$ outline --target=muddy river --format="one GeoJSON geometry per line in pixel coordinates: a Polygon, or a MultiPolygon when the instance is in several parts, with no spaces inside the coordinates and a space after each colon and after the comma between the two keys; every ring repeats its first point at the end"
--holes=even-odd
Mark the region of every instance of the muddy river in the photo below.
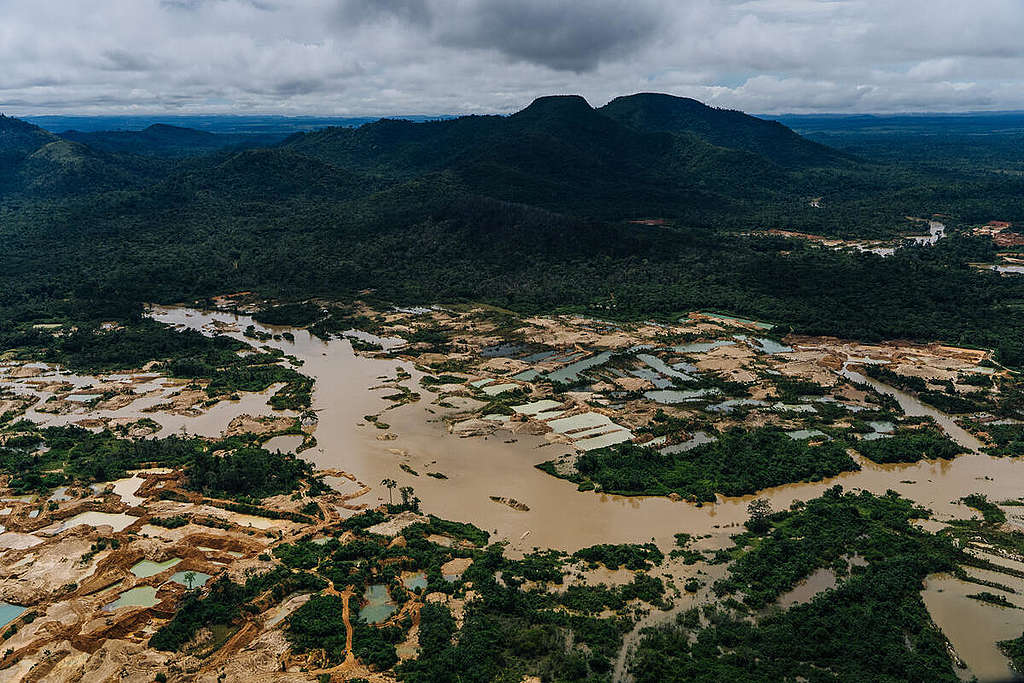
{"type": "MultiPolygon", "coordinates": [[[[511,541],[512,547],[526,551],[535,546],[573,550],[595,543],[642,542],[652,540],[671,548],[675,532],[728,534],[747,518],[746,506],[753,497],[725,498],[703,506],[656,497],[624,497],[577,491],[575,485],[540,472],[533,466],[567,452],[568,446],[548,443],[542,438],[500,432],[488,438],[458,438],[449,434],[441,419],[444,409],[430,403],[436,396],[419,385],[420,374],[410,362],[367,358],[354,354],[347,339],[325,342],[300,329],[272,328],[255,323],[247,316],[162,307],[152,310],[156,320],[203,330],[212,320],[235,324],[240,330],[251,324],[269,333],[293,332],[295,341],[266,341],[304,361],[300,371],[316,379],[312,405],[318,415],[317,446],[302,455],[319,467],[344,469],[374,488],[384,478],[394,478],[400,486],[411,485],[427,510],[441,516],[474,523],[511,541]],[[423,396],[418,402],[397,407],[381,398],[394,390],[381,382],[395,378],[398,366],[413,375],[403,383],[423,396]],[[364,421],[364,415],[378,414],[396,439],[378,440],[385,432],[364,421]],[[491,500],[489,496],[510,497],[528,504],[530,511],[518,511],[491,500]],[[416,477],[398,467],[403,463],[421,475],[416,477]],[[426,477],[426,472],[444,473],[449,479],[426,477]]],[[[760,493],[777,509],[788,507],[791,502],[815,497],[834,484],[881,493],[891,488],[934,510],[938,518],[965,515],[965,508],[952,501],[977,491],[997,500],[1018,496],[1024,482],[1024,461],[973,454],[950,461],[925,461],[908,465],[879,465],[861,459],[862,470],[818,482],[775,487],[760,493]]],[[[974,451],[981,445],[946,416],[907,395],[846,370],[845,374],[896,396],[908,414],[934,416],[952,438],[974,451]]],[[[375,498],[383,501],[387,494],[381,488],[375,498]]],[[[182,427],[189,431],[188,417],[182,427]]]]}

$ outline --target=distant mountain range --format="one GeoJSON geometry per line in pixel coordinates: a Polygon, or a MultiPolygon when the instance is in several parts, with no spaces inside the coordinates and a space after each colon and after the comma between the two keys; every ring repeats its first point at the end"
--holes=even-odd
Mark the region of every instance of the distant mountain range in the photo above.
{"type": "Polygon", "coordinates": [[[713,109],[693,100],[651,93],[618,98],[596,110],[579,96],[543,97],[512,116],[468,116],[428,122],[383,119],[356,127],[332,127],[292,135],[215,133],[159,123],[138,131],[66,132],[57,135],[13,118],[0,119],[0,151],[8,161],[0,187],[5,195],[60,196],[118,189],[139,189],[183,173],[203,186],[222,186],[227,168],[239,193],[260,192],[265,185],[309,188],[311,169],[319,162],[318,175],[344,175],[349,186],[376,190],[440,173],[466,192],[560,211],[615,220],[656,214],[699,222],[702,216],[764,201],[803,203],[802,192],[821,193],[820,188],[793,174],[814,169],[850,169],[855,165],[852,158],[802,138],[780,124],[731,111],[713,109]],[[265,177],[268,167],[294,179],[265,177]]]}

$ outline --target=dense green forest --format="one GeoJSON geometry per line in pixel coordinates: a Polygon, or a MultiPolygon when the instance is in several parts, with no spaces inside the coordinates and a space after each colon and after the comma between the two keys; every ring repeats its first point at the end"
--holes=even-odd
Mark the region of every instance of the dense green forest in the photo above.
{"type": "Polygon", "coordinates": [[[8,476],[8,486],[17,493],[46,492],[59,485],[101,483],[127,476],[127,471],[147,466],[176,467],[184,470],[186,487],[207,495],[244,501],[295,491],[302,480],[312,477],[312,465],[290,453],[269,452],[250,442],[252,437],[230,437],[211,442],[198,437],[170,435],[164,438],[125,439],[108,430],[95,433],[76,425],[41,428],[25,419],[6,426],[0,453],[0,474],[8,476]]]}
{"type": "Polygon", "coordinates": [[[996,218],[1019,220],[1024,179],[977,168],[936,170],[835,152],[774,123],[676,98],[638,94],[595,110],[579,97],[543,98],[513,117],[469,117],[422,123],[384,120],[355,128],[333,128],[298,134],[268,148],[210,150],[207,137],[167,126],[146,136],[134,136],[129,146],[72,141],[14,119],[0,118],[0,342],[5,347],[49,345],[52,339],[32,324],[130,319],[145,301],[178,302],[236,290],[252,290],[285,299],[370,297],[387,302],[418,303],[481,301],[525,312],[572,310],[613,318],[669,318],[709,307],[775,322],[798,331],[866,339],[905,338],[994,347],[1008,364],[1024,363],[1023,283],[966,265],[995,258],[995,248],[985,239],[954,236],[931,248],[905,248],[892,257],[827,251],[797,240],[745,235],[745,230],[775,227],[863,237],[886,237],[917,230],[904,216],[946,212],[950,226],[996,218]],[[629,220],[662,217],[666,225],[638,225],[629,220]],[[808,205],[817,196],[829,197],[820,209],[808,205]]]}
{"type": "Polygon", "coordinates": [[[666,495],[672,493],[699,501],[714,501],[716,493],[731,496],[750,494],[772,486],[802,481],[815,481],[860,468],[847,453],[845,441],[831,441],[811,446],[807,440],[794,440],[778,428],[765,427],[751,430],[733,429],[719,435],[717,440],[680,453],[664,454],[652,449],[628,443],[584,453],[576,460],[577,480],[584,486],[599,486],[603,492],[630,495],[666,495]]]}

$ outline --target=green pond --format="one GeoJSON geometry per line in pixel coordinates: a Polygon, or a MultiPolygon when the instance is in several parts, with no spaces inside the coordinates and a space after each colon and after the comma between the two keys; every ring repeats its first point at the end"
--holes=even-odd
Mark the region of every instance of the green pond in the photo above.
{"type": "Polygon", "coordinates": [[[128,606],[139,607],[150,607],[155,605],[158,601],[156,597],[157,588],[150,586],[141,586],[127,590],[123,593],[114,601],[108,604],[104,608],[105,611],[113,611],[119,608],[128,606]]]}
{"type": "Polygon", "coordinates": [[[808,439],[813,437],[826,436],[824,433],[816,429],[804,429],[802,430],[798,430],[786,432],[789,437],[794,440],[801,440],[808,439]]]}
{"type": "Polygon", "coordinates": [[[156,575],[180,562],[181,558],[171,558],[162,562],[157,562],[149,560],[143,560],[134,565],[130,570],[137,578],[146,578],[156,575]]]}

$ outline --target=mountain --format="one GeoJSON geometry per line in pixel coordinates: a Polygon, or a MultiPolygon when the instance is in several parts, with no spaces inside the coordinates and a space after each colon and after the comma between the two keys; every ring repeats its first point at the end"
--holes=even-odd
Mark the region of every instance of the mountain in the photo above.
{"type": "Polygon", "coordinates": [[[714,145],[732,148],[757,154],[775,163],[789,167],[827,166],[847,161],[848,157],[821,144],[807,140],[779,122],[761,119],[738,111],[712,108],[696,100],[657,93],[641,93],[616,98],[598,110],[607,117],[640,131],[695,135],[714,145]]]}
{"type": "Polygon", "coordinates": [[[550,210],[611,219],[633,218],[655,214],[696,221],[709,212],[719,212],[735,208],[737,204],[767,201],[781,193],[798,191],[802,181],[790,177],[787,169],[758,153],[714,144],[695,134],[677,134],[670,131],[641,130],[619,122],[577,96],[540,97],[524,110],[510,116],[469,116],[456,119],[418,123],[399,120],[383,120],[354,129],[333,128],[293,135],[281,146],[357,172],[403,181],[428,173],[451,173],[470,191],[493,198],[536,205],[550,210]]]}
{"type": "Polygon", "coordinates": [[[45,144],[57,140],[57,136],[35,125],[19,119],[0,114],[0,154],[6,159],[13,159],[26,156],[45,144]]]}
{"type": "Polygon", "coordinates": [[[262,147],[278,143],[286,137],[284,133],[246,134],[214,133],[183,127],[157,123],[139,131],[113,131],[83,132],[71,130],[59,134],[62,138],[87,145],[97,150],[113,153],[127,153],[168,157],[182,157],[213,152],[230,146],[262,147]]]}
{"type": "Polygon", "coordinates": [[[19,171],[26,158],[45,145],[59,140],[56,136],[30,123],[0,114],[0,196],[16,190],[20,183],[19,171]]]}
{"type": "Polygon", "coordinates": [[[99,151],[87,145],[62,138],[32,124],[10,117],[0,116],[0,199],[11,196],[34,197],[58,197],[139,188],[161,176],[161,164],[141,159],[129,159],[99,151]]]}
{"type": "Polygon", "coordinates": [[[19,136],[0,146],[20,151],[5,191],[51,196],[80,192],[139,187],[162,178],[184,177],[203,186],[237,186],[241,198],[258,196],[264,187],[275,197],[313,196],[320,190],[335,200],[369,188],[376,191],[440,173],[448,177],[444,187],[458,186],[460,192],[540,207],[545,210],[607,220],[635,219],[654,215],[696,224],[749,222],[762,206],[770,204],[799,209],[805,194],[825,195],[819,179],[793,173],[850,166],[844,156],[806,140],[780,125],[735,112],[712,109],[691,100],[663,95],[639,95],[618,99],[597,110],[579,95],[543,96],[512,116],[472,116],[421,122],[385,118],[356,128],[331,128],[281,137],[224,135],[158,123],[140,131],[83,132],[69,131],[58,137],[28,123],[8,124],[19,136]],[[275,141],[278,154],[243,155],[225,167],[222,151],[239,151],[239,138],[251,150],[275,141]],[[50,164],[24,162],[45,144],[57,145],[43,156],[50,164]]]}

